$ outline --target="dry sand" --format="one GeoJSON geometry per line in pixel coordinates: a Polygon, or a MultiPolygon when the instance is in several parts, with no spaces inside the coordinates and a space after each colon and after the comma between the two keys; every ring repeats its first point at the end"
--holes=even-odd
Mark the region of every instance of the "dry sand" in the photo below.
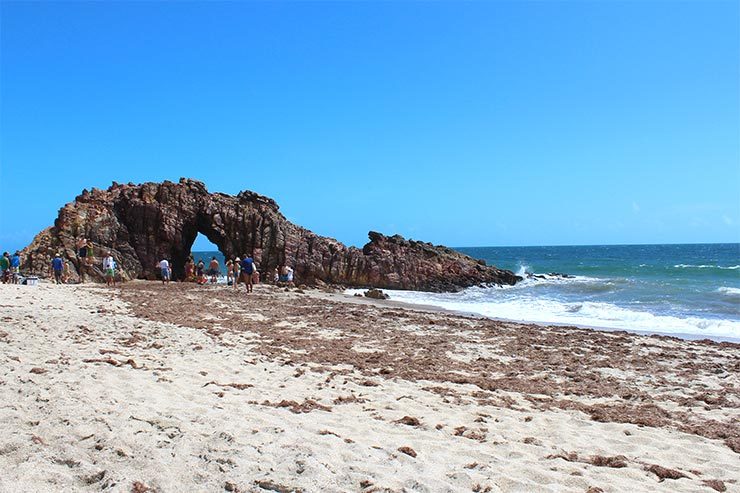
{"type": "Polygon", "coordinates": [[[223,287],[133,282],[116,289],[93,286],[0,286],[0,491],[240,492],[441,491],[485,492],[740,491],[740,345],[516,324],[374,304],[357,304],[338,296],[258,286],[252,296],[223,287]]]}

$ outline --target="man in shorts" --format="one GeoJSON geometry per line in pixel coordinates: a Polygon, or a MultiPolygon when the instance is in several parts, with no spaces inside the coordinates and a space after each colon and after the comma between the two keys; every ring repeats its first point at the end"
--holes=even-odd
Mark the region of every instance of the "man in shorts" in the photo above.
{"type": "Polygon", "coordinates": [[[161,272],[162,284],[169,283],[171,276],[170,265],[167,259],[162,259],[159,263],[159,267],[161,272]]]}
{"type": "Polygon", "coordinates": [[[208,274],[210,277],[210,283],[217,283],[217,278],[220,274],[220,265],[215,255],[209,263],[208,274]]]}
{"type": "Polygon", "coordinates": [[[51,263],[52,268],[56,284],[62,284],[62,276],[64,268],[64,262],[60,255],[57,253],[51,263]]]}

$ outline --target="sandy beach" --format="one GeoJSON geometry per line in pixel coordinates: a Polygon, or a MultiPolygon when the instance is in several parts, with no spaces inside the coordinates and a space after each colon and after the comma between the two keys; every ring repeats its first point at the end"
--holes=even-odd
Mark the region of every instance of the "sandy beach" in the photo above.
{"type": "Polygon", "coordinates": [[[110,491],[115,492],[302,492],[385,491],[537,492],[740,491],[740,345],[584,329],[517,324],[354,299],[316,290],[288,290],[260,284],[250,296],[227,287],[134,281],[111,290],[99,285],[0,286],[0,492],[110,491]]]}

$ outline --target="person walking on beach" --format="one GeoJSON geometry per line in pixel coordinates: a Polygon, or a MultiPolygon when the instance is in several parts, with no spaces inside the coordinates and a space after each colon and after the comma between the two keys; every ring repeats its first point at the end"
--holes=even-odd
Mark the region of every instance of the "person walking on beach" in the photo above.
{"type": "Polygon", "coordinates": [[[53,271],[56,284],[62,284],[62,276],[64,268],[64,262],[59,253],[57,253],[51,263],[51,266],[53,271]]]}
{"type": "Polygon", "coordinates": [[[158,263],[161,273],[162,283],[164,284],[170,282],[171,276],[170,265],[168,260],[165,258],[158,263]]]}
{"type": "Polygon", "coordinates": [[[253,260],[250,255],[245,254],[245,258],[241,262],[241,274],[244,281],[247,289],[247,293],[251,293],[253,291],[252,278],[253,273],[255,269],[255,265],[253,260]]]}
{"type": "Polygon", "coordinates": [[[115,266],[116,264],[111,252],[108,252],[107,256],[103,258],[103,263],[102,263],[107,285],[110,286],[115,286],[115,266]]]}

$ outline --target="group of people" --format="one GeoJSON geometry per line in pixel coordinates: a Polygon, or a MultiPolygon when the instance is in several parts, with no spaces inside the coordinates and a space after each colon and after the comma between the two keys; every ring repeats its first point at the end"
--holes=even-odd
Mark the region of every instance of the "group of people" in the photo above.
{"type": "MultiPolygon", "coordinates": [[[[253,292],[254,285],[260,283],[261,275],[254,260],[250,254],[244,254],[243,258],[237,257],[227,260],[225,264],[227,285],[237,289],[240,283],[245,284],[247,293],[253,292]]],[[[197,263],[191,254],[184,265],[184,280],[200,284],[217,283],[222,271],[217,257],[213,256],[208,265],[200,258],[197,263]]],[[[92,242],[86,238],[78,238],[75,243],[77,260],[77,267],[80,282],[84,282],[84,277],[95,265],[92,242]]],[[[19,251],[11,255],[5,251],[0,259],[0,280],[4,283],[19,283],[21,261],[19,251]]],[[[70,264],[60,252],[51,259],[50,265],[56,285],[66,283],[70,277],[70,264]]],[[[107,285],[115,287],[119,267],[112,253],[107,251],[100,264],[107,285]]],[[[291,267],[284,265],[271,271],[263,279],[276,284],[289,284],[294,282],[294,272],[291,267]]],[[[155,265],[159,270],[162,282],[167,283],[173,279],[173,272],[171,260],[164,258],[155,265]]]]}
{"type": "Polygon", "coordinates": [[[227,285],[232,285],[236,290],[241,282],[245,284],[248,293],[252,292],[254,284],[260,283],[260,274],[253,258],[249,255],[245,254],[243,259],[238,257],[226,261],[227,281],[227,285]]]}
{"type": "MultiPolygon", "coordinates": [[[[118,265],[111,252],[107,252],[103,258],[101,264],[104,277],[108,286],[116,286],[116,281],[118,265]]],[[[54,276],[54,280],[56,284],[62,284],[67,282],[68,278],[69,265],[58,252],[51,261],[51,266],[54,276]]],[[[78,270],[80,278],[80,282],[84,282],[84,272],[92,267],[93,263],[93,258],[90,249],[78,249],[78,270]]]]}
{"type": "MultiPolygon", "coordinates": [[[[246,287],[247,293],[253,292],[254,285],[260,283],[261,276],[254,259],[249,254],[245,254],[243,258],[237,257],[225,261],[226,279],[227,285],[237,289],[242,282],[246,287]]],[[[221,265],[214,255],[208,265],[200,258],[197,263],[191,254],[185,262],[184,271],[184,282],[194,282],[198,284],[217,283],[221,272],[221,265]]],[[[274,269],[271,276],[267,278],[276,284],[281,283],[293,283],[293,268],[284,266],[279,269],[274,269]]],[[[171,260],[164,258],[157,263],[161,278],[163,284],[170,282],[173,277],[171,260]]]]}
{"type": "MultiPolygon", "coordinates": [[[[199,284],[205,284],[209,282],[216,283],[220,274],[220,265],[216,257],[214,255],[209,263],[207,268],[202,258],[196,263],[192,255],[190,255],[185,264],[185,281],[190,282],[195,282],[199,284]]],[[[171,269],[169,273],[171,277],[171,269]]]]}
{"type": "Polygon", "coordinates": [[[8,252],[4,252],[0,260],[0,279],[4,284],[9,283],[15,284],[19,282],[20,266],[20,255],[17,250],[12,256],[8,252]]]}

